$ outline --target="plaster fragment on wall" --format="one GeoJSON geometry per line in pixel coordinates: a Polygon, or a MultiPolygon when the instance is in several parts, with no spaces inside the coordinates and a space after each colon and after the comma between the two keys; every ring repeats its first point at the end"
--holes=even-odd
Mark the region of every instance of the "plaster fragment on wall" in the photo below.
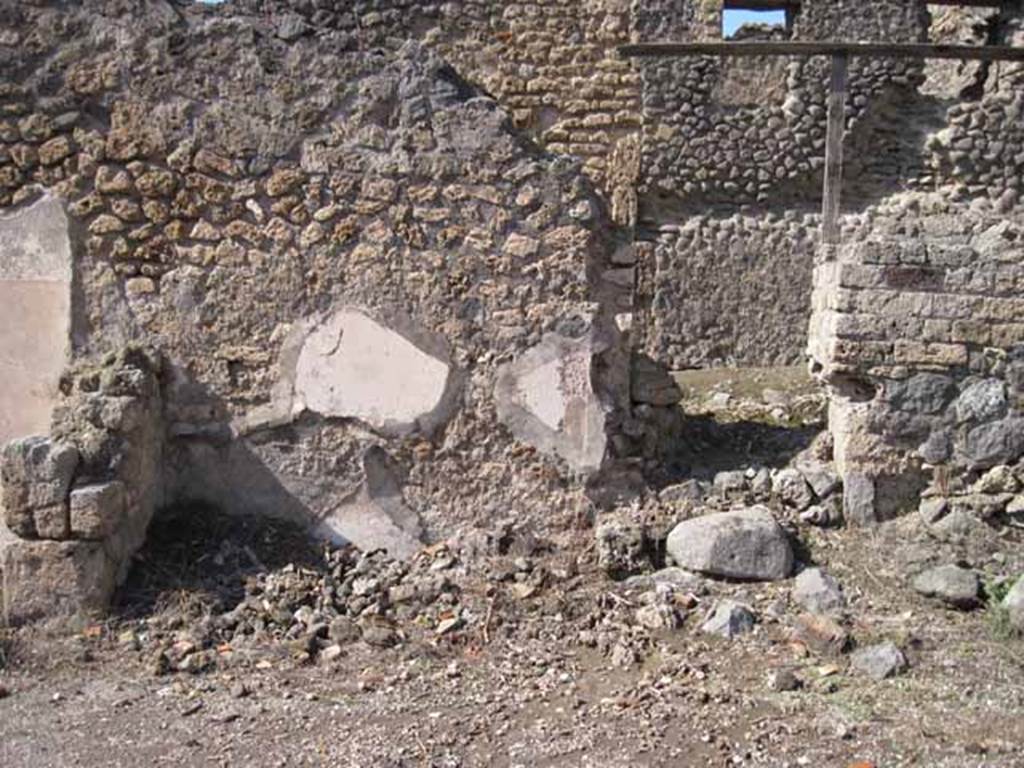
{"type": "Polygon", "coordinates": [[[71,251],[67,219],[62,204],[54,197],[45,197],[33,205],[10,215],[0,215],[0,329],[0,378],[4,383],[0,397],[0,444],[16,437],[48,432],[60,374],[69,360],[71,311],[71,251]]]}
{"type": "Polygon", "coordinates": [[[407,336],[384,325],[357,310],[341,310],[314,329],[306,339],[299,354],[295,376],[295,397],[297,405],[325,416],[357,419],[378,430],[400,433],[409,432],[426,422],[434,421],[438,410],[443,408],[452,370],[448,361],[426,351],[407,336]]]}
{"type": "Polygon", "coordinates": [[[495,393],[499,418],[517,438],[545,453],[559,456],[577,471],[585,473],[596,471],[602,464],[607,444],[605,430],[605,408],[591,386],[590,368],[593,357],[598,351],[590,338],[572,339],[549,333],[542,341],[515,361],[504,366],[499,370],[495,393]]]}

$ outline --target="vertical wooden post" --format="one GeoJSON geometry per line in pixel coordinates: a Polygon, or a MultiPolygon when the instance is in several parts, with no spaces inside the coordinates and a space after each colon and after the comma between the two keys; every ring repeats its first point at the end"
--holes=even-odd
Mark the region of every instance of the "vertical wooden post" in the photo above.
{"type": "Polygon", "coordinates": [[[843,142],[845,130],[845,112],[848,88],[848,55],[843,53],[833,55],[827,121],[826,148],[823,201],[823,227],[822,232],[823,242],[827,244],[838,244],[840,237],[839,219],[841,198],[843,151],[843,142]]]}

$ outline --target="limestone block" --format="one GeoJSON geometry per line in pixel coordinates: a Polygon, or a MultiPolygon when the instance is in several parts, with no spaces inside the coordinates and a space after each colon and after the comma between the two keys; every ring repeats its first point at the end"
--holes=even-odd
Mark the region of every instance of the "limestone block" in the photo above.
{"type": "Polygon", "coordinates": [[[107,605],[114,590],[116,569],[98,542],[17,541],[10,544],[3,553],[3,606],[5,620],[12,625],[44,618],[63,618],[102,611],[107,605]]]}
{"type": "Polygon", "coordinates": [[[604,458],[607,441],[605,431],[605,409],[591,383],[590,371],[593,358],[604,348],[589,335],[581,339],[572,339],[556,334],[547,334],[539,344],[514,361],[499,369],[495,391],[499,419],[510,429],[515,437],[545,453],[556,455],[566,461],[574,470],[585,473],[599,470],[604,458]]]}
{"type": "Polygon", "coordinates": [[[107,483],[89,485],[74,489],[70,495],[70,527],[72,535],[76,538],[98,540],[106,538],[115,528],[125,512],[125,486],[120,480],[107,483]]]}
{"type": "Polygon", "coordinates": [[[70,533],[69,516],[69,510],[66,502],[35,508],[33,514],[36,532],[41,539],[63,540],[69,538],[70,533]]]}
{"type": "Polygon", "coordinates": [[[295,406],[327,416],[357,419],[382,432],[404,434],[420,428],[428,432],[447,419],[452,370],[443,338],[422,329],[406,327],[400,331],[389,327],[354,309],[343,309],[312,330],[303,343],[295,369],[295,406]]]}
{"type": "Polygon", "coordinates": [[[45,513],[30,523],[34,510],[65,504],[72,478],[79,461],[79,453],[73,446],[53,442],[48,438],[35,436],[9,441],[0,452],[0,476],[3,482],[3,503],[6,523],[11,530],[21,536],[28,538],[38,535],[50,538],[61,538],[67,535],[59,521],[61,517],[45,513]],[[37,529],[41,519],[46,533],[37,529]]]}

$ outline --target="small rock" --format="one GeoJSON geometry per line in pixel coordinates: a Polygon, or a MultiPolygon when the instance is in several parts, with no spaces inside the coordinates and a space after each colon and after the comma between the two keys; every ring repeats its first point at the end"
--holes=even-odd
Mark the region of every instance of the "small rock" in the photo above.
{"type": "Polygon", "coordinates": [[[747,478],[745,472],[738,470],[732,471],[724,471],[716,474],[713,481],[713,488],[716,495],[726,497],[743,493],[747,488],[747,478]]]}
{"type": "Polygon", "coordinates": [[[649,563],[646,556],[647,544],[645,530],[640,523],[622,516],[616,516],[599,522],[595,532],[598,560],[601,567],[611,578],[622,578],[642,570],[649,563]]]}
{"type": "Polygon", "coordinates": [[[802,572],[797,576],[792,594],[793,600],[806,610],[812,613],[828,613],[844,608],[846,601],[839,584],[835,579],[819,568],[810,568],[802,572]]]}
{"type": "Polygon", "coordinates": [[[1007,594],[1001,603],[1001,607],[1006,611],[1010,624],[1017,632],[1024,633],[1024,576],[1022,576],[1007,594]]]}
{"type": "Polygon", "coordinates": [[[852,669],[877,681],[883,680],[901,673],[908,667],[907,661],[902,651],[893,642],[886,642],[864,648],[855,652],[851,658],[851,665],[852,669]]]}
{"type": "Polygon", "coordinates": [[[943,497],[934,497],[922,499],[919,506],[919,513],[924,522],[928,525],[933,525],[949,513],[949,504],[947,499],[943,497]]]}
{"type": "Polygon", "coordinates": [[[338,658],[342,655],[343,651],[341,646],[337,644],[333,644],[320,651],[320,659],[325,662],[330,662],[338,658]]]}
{"type": "Polygon", "coordinates": [[[913,587],[918,593],[928,597],[936,598],[953,607],[966,610],[976,607],[980,604],[981,588],[981,580],[975,572],[955,565],[947,565],[930,569],[918,575],[913,582],[913,587]]]}
{"type": "Polygon", "coordinates": [[[297,14],[291,13],[283,15],[280,19],[277,26],[276,33],[279,38],[287,42],[292,42],[296,40],[307,32],[308,27],[304,19],[297,14]]]}
{"type": "Polygon", "coordinates": [[[635,618],[639,624],[651,630],[668,629],[677,629],[682,624],[678,614],[672,606],[662,603],[653,603],[641,607],[636,611],[635,618]]]}
{"type": "Polygon", "coordinates": [[[797,690],[802,687],[802,682],[790,668],[777,668],[769,671],[767,675],[767,686],[769,690],[776,692],[787,692],[797,690]]]}
{"type": "Polygon", "coordinates": [[[395,646],[402,640],[396,630],[391,627],[385,625],[373,623],[362,626],[362,640],[368,645],[373,647],[386,648],[395,646]]]}
{"type": "Polygon", "coordinates": [[[785,505],[800,511],[806,510],[814,503],[814,494],[803,476],[798,470],[790,468],[781,470],[774,475],[772,483],[773,492],[785,505]]]}
{"type": "Polygon", "coordinates": [[[794,557],[790,541],[769,510],[761,505],[731,512],[711,514],[687,520],[677,525],[667,538],[666,547],[669,557],[682,568],[725,578],[768,581],[786,578],[792,572],[794,557]]]}
{"type": "Polygon", "coordinates": [[[713,409],[722,409],[727,407],[731,401],[732,398],[730,394],[726,392],[715,392],[708,400],[709,406],[713,409]]]}
{"type": "Polygon", "coordinates": [[[751,610],[746,606],[731,600],[721,601],[701,626],[701,631],[730,639],[753,630],[756,619],[751,610]]]}
{"type": "Polygon", "coordinates": [[[229,689],[229,695],[235,699],[241,699],[250,695],[251,691],[245,683],[237,680],[236,682],[232,683],[229,689]]]}
{"type": "Polygon", "coordinates": [[[362,634],[358,625],[350,618],[346,616],[340,616],[331,621],[328,630],[328,636],[331,641],[338,644],[345,644],[355,642],[360,639],[362,634]]]}
{"type": "Polygon", "coordinates": [[[973,488],[974,493],[993,494],[1016,493],[1020,488],[1020,484],[1008,465],[999,465],[987,471],[977,482],[973,488]]]}
{"type": "Polygon", "coordinates": [[[0,683],[0,699],[8,698],[11,694],[11,691],[6,687],[0,683]]]}
{"type": "Polygon", "coordinates": [[[698,480],[689,480],[682,483],[664,488],[658,494],[658,498],[661,503],[666,504],[685,502],[691,502],[700,503],[704,497],[704,493],[698,480]]]}
{"type": "Polygon", "coordinates": [[[804,463],[797,466],[799,470],[814,493],[819,499],[825,499],[837,491],[841,485],[841,481],[837,472],[830,466],[826,464],[810,463],[804,463]]]}
{"type": "Polygon", "coordinates": [[[807,613],[799,615],[796,619],[793,638],[815,653],[828,656],[837,656],[843,653],[849,645],[849,633],[832,618],[818,614],[807,613]]]}

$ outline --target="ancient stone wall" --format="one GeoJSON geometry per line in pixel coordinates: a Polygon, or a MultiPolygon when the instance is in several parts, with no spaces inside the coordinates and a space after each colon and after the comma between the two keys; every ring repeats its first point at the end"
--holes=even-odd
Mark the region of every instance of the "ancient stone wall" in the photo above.
{"type": "Polygon", "coordinates": [[[850,242],[836,253],[827,252],[816,270],[811,352],[822,377],[832,388],[830,428],[834,436],[837,465],[844,476],[846,515],[853,523],[883,519],[917,506],[918,495],[931,481],[956,487],[994,466],[1015,463],[1024,452],[1021,412],[1021,384],[1024,373],[1024,309],[1020,297],[1024,288],[1020,219],[978,214],[936,195],[914,195],[887,205],[877,219],[849,232],[850,242]]]}
{"type": "Polygon", "coordinates": [[[3,615],[5,622],[18,623],[43,617],[55,618],[87,610],[102,610],[128,571],[132,556],[143,543],[150,520],[162,502],[163,413],[160,382],[162,362],[158,355],[130,347],[95,363],[80,363],[64,374],[49,436],[21,437],[6,443],[0,455],[4,524],[17,538],[0,552],[0,568],[3,578],[3,615]]]}
{"type": "Polygon", "coordinates": [[[604,465],[617,414],[626,403],[626,360],[615,317],[632,303],[612,257],[629,243],[613,229],[607,206],[577,160],[545,153],[512,125],[510,114],[410,36],[410,13],[400,2],[387,9],[302,15],[285,5],[226,4],[217,8],[109,0],[69,8],[59,4],[13,5],[0,28],[5,79],[0,92],[0,206],[26,206],[46,191],[67,206],[75,277],[74,356],[91,361],[138,339],[165,354],[163,467],[168,498],[213,500],[231,511],[287,515],[315,522],[323,532],[406,554],[457,523],[527,512],[551,520],[585,506],[581,483],[604,465]]]}
{"type": "MultiPolygon", "coordinates": [[[[647,319],[641,343],[645,353],[672,367],[791,364],[803,359],[805,309],[810,292],[813,249],[793,234],[784,212],[806,210],[805,222],[814,233],[821,191],[828,69],[826,60],[697,58],[642,61],[644,112],[642,171],[638,190],[640,238],[651,242],[649,262],[641,270],[639,314],[647,319]],[[733,214],[759,219],[758,230],[765,234],[761,246],[752,249],[741,231],[728,238],[719,225],[733,214]],[[713,244],[701,238],[682,248],[675,230],[718,231],[713,244]],[[771,264],[788,276],[786,280],[771,279],[771,264]],[[751,345],[748,339],[773,338],[775,343],[751,345]],[[708,323],[708,305],[719,319],[708,323]]],[[[980,198],[1005,210],[1016,206],[1021,174],[1016,66],[854,60],[851,64],[843,195],[846,210],[861,210],[906,188],[929,190],[953,185],[963,198],[980,198]]],[[[895,0],[881,3],[804,2],[793,23],[791,38],[914,42],[926,40],[982,45],[1013,43],[1019,23],[1019,10],[930,8],[919,2],[895,0]]],[[[687,5],[690,31],[673,30],[677,39],[714,39],[719,33],[718,6],[687,5]]]]}

